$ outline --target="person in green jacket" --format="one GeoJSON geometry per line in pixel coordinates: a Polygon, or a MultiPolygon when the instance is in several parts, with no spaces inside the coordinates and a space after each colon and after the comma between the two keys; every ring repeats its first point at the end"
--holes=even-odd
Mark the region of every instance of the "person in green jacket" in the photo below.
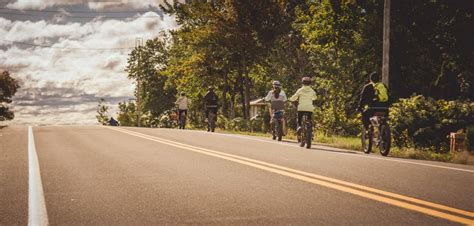
{"type": "Polygon", "coordinates": [[[290,97],[289,101],[293,102],[298,101],[298,105],[297,109],[298,113],[297,123],[298,125],[297,132],[301,131],[301,127],[303,115],[307,115],[307,116],[312,122],[312,116],[314,109],[313,101],[317,100],[316,99],[316,92],[310,87],[311,81],[310,77],[303,77],[302,80],[302,87],[296,91],[296,93],[291,97],[290,97]]]}

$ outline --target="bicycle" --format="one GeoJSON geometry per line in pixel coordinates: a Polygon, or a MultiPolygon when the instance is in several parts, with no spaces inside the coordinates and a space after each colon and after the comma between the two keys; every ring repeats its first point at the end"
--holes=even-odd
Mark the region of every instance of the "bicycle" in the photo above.
{"type": "Polygon", "coordinates": [[[309,118],[307,114],[304,114],[302,118],[302,123],[301,130],[298,134],[297,138],[299,143],[300,143],[300,147],[304,147],[306,144],[306,148],[309,149],[311,148],[312,139],[313,135],[312,126],[312,122],[310,118],[309,118]]]}
{"type": "Polygon", "coordinates": [[[179,124],[179,129],[185,129],[186,121],[186,114],[183,110],[179,116],[179,121],[178,126],[179,124]]]}
{"type": "Polygon", "coordinates": [[[283,119],[284,111],[282,110],[278,110],[273,113],[272,121],[273,123],[272,139],[275,140],[277,137],[279,142],[282,140],[283,132],[283,119]]]}
{"type": "Polygon", "coordinates": [[[388,123],[388,118],[386,113],[382,112],[375,112],[373,116],[370,119],[370,124],[368,130],[369,131],[365,131],[365,127],[362,128],[362,133],[361,140],[364,153],[368,154],[372,152],[372,148],[374,144],[379,148],[382,156],[386,156],[389,154],[391,146],[391,134],[390,127],[388,123]]]}

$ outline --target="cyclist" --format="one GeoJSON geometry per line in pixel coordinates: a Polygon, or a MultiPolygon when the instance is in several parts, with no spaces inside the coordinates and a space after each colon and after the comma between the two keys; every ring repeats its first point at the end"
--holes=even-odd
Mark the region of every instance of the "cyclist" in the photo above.
{"type": "MultiPolygon", "coordinates": [[[[265,98],[265,101],[269,101],[270,103],[270,110],[269,108],[270,117],[273,118],[274,113],[277,111],[283,111],[284,109],[284,104],[287,100],[287,97],[285,93],[281,88],[281,84],[280,82],[275,80],[272,84],[272,90],[270,90],[265,98]]],[[[282,126],[284,132],[285,130],[285,121],[283,118],[283,121],[282,126]]],[[[270,121],[272,125],[273,124],[273,120],[271,119],[270,121]]],[[[273,126],[270,127],[273,128],[273,126]]]]}
{"type": "Polygon", "coordinates": [[[302,122],[303,115],[307,115],[307,116],[312,122],[312,116],[314,109],[313,101],[317,100],[316,99],[316,92],[310,87],[311,81],[310,77],[303,77],[302,80],[302,87],[296,91],[296,93],[291,97],[290,97],[289,101],[293,102],[298,101],[298,105],[297,109],[298,113],[297,124],[298,125],[297,132],[299,134],[301,130],[302,122]]]}
{"type": "Polygon", "coordinates": [[[388,95],[388,89],[384,84],[380,82],[380,77],[375,71],[369,75],[369,83],[364,86],[361,93],[361,97],[359,101],[357,111],[362,112],[362,119],[364,127],[367,131],[370,123],[370,119],[374,114],[376,112],[380,112],[384,113],[388,115],[389,100],[388,95]],[[364,109],[366,104],[369,108],[364,109]]]}
{"type": "MultiPolygon", "coordinates": [[[[215,115],[217,116],[218,98],[217,94],[214,92],[214,88],[211,86],[208,87],[208,92],[205,94],[204,99],[206,110],[206,121],[208,121],[209,117],[209,112],[211,112],[215,115]]],[[[208,128],[208,133],[210,130],[210,128],[208,128]]]]}
{"type": "Polygon", "coordinates": [[[181,122],[181,116],[183,112],[185,118],[187,116],[188,106],[190,103],[189,99],[186,97],[186,93],[185,92],[181,92],[180,95],[175,103],[177,105],[178,111],[178,122],[181,122]]]}

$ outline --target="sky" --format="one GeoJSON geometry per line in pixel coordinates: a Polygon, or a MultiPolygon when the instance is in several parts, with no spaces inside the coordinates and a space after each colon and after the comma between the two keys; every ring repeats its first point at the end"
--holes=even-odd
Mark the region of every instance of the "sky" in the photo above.
{"type": "Polygon", "coordinates": [[[138,38],[145,40],[155,38],[162,31],[177,28],[174,18],[163,13],[158,7],[164,0],[122,0],[100,1],[72,0],[0,0],[0,71],[8,70],[12,77],[20,81],[20,88],[13,99],[13,103],[9,105],[15,114],[15,119],[8,124],[53,125],[82,124],[97,124],[96,112],[99,99],[104,98],[109,108],[110,115],[115,117],[119,102],[127,101],[133,97],[134,83],[128,79],[125,70],[128,55],[136,44],[138,38]]]}

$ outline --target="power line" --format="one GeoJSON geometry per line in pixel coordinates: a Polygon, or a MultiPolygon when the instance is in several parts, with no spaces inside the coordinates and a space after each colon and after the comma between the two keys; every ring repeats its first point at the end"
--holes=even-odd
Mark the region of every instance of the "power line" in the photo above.
{"type": "Polygon", "coordinates": [[[29,43],[25,42],[13,41],[8,40],[0,39],[0,41],[7,42],[14,44],[25,45],[39,47],[56,49],[71,50],[84,50],[89,51],[87,50],[94,51],[104,51],[125,50],[129,50],[133,49],[132,47],[124,48],[84,48],[66,47],[59,47],[48,45],[44,45],[29,43]]]}
{"type": "Polygon", "coordinates": [[[71,13],[82,13],[87,14],[92,13],[90,14],[103,13],[142,13],[151,12],[149,11],[90,11],[70,10],[45,10],[25,9],[16,9],[0,7],[0,10],[7,10],[21,12],[36,12],[43,13],[41,12],[52,13],[62,13],[66,12],[71,13]]]}
{"type": "MultiPolygon", "coordinates": [[[[102,18],[121,19],[131,18],[131,16],[109,16],[105,15],[89,16],[77,16],[61,14],[63,15],[60,15],[65,17],[72,18],[85,19],[102,18]]],[[[7,15],[22,16],[41,17],[50,17],[54,15],[40,15],[21,13],[16,13],[4,12],[0,12],[0,15],[7,15]]],[[[138,18],[161,18],[161,16],[142,16],[138,18]]]]}

